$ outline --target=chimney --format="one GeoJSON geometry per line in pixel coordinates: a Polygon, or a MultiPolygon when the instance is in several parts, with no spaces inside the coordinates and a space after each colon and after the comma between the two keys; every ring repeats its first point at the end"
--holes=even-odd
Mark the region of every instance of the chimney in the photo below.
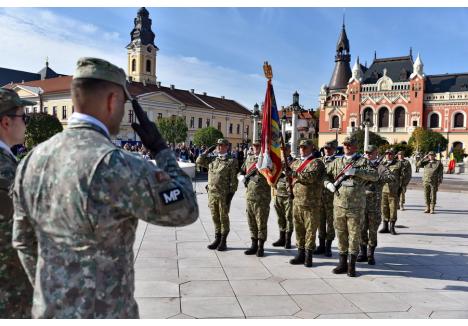
{"type": "Polygon", "coordinates": [[[191,89],[190,91],[193,95],[194,93],[194,89],[191,89]]]}
{"type": "Polygon", "coordinates": [[[206,96],[207,96],[207,92],[203,92],[203,95],[206,96]]]}
{"type": "Polygon", "coordinates": [[[161,87],[161,83],[159,80],[156,84],[159,89],[161,87]]]}
{"type": "Polygon", "coordinates": [[[172,90],[176,89],[175,88],[175,87],[172,83],[170,86],[171,91],[172,90]]]}
{"type": "Polygon", "coordinates": [[[225,96],[221,96],[221,99],[225,99],[225,96]]]}

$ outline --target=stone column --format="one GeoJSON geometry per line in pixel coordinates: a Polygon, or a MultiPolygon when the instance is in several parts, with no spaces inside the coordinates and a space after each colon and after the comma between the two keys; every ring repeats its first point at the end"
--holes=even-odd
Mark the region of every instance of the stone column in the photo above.
{"type": "Polygon", "coordinates": [[[258,124],[259,116],[254,114],[255,115],[252,115],[253,123],[252,134],[252,142],[258,141],[258,124]]]}
{"type": "Polygon", "coordinates": [[[297,157],[298,154],[297,149],[297,132],[298,134],[297,125],[298,111],[294,109],[292,111],[292,122],[291,141],[291,156],[296,157],[297,157]]]}

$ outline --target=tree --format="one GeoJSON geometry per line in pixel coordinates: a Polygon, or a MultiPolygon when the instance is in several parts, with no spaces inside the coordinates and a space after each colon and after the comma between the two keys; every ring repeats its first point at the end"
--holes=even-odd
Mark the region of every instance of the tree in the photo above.
{"type": "MultiPolygon", "coordinates": [[[[373,132],[369,131],[369,144],[374,145],[378,147],[388,144],[388,141],[384,138],[377,134],[373,132]]],[[[365,131],[362,129],[361,129],[354,131],[353,136],[357,139],[358,143],[358,151],[360,152],[364,152],[364,145],[365,131]]]]}
{"type": "Polygon", "coordinates": [[[161,133],[165,140],[172,144],[183,142],[186,141],[188,128],[185,121],[184,117],[171,117],[163,118],[158,118],[156,122],[161,133]]]}
{"type": "Polygon", "coordinates": [[[25,144],[28,149],[30,149],[43,142],[47,140],[56,134],[62,131],[64,129],[56,116],[50,115],[46,113],[33,113],[29,115],[31,116],[30,121],[26,127],[25,138],[25,144]]]}
{"type": "Polygon", "coordinates": [[[430,130],[426,130],[422,128],[418,127],[413,131],[412,135],[407,143],[415,150],[424,153],[431,151],[437,152],[438,150],[443,151],[447,148],[448,141],[441,133],[430,130]]]}
{"type": "Polygon", "coordinates": [[[208,146],[208,147],[213,145],[216,143],[217,139],[222,138],[224,137],[221,131],[213,127],[208,127],[200,129],[199,129],[195,132],[193,141],[196,146],[204,146],[202,145],[208,146]]]}
{"type": "Polygon", "coordinates": [[[413,151],[413,147],[405,143],[399,143],[397,144],[387,144],[379,147],[379,152],[382,156],[384,154],[386,150],[390,148],[394,150],[396,155],[399,151],[403,151],[405,156],[405,157],[409,157],[412,155],[413,151]]]}

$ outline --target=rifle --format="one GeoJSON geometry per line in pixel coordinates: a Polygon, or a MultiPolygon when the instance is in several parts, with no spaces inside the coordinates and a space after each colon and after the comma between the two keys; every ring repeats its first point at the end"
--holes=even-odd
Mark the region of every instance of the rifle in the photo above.
{"type": "Polygon", "coordinates": [[[248,173],[244,176],[244,185],[247,189],[248,183],[251,177],[255,175],[258,171],[258,169],[256,168],[253,169],[248,173]]]}
{"type": "Polygon", "coordinates": [[[354,167],[360,157],[360,155],[354,155],[354,157],[352,160],[352,162],[348,163],[340,172],[336,177],[333,184],[337,190],[339,189],[343,181],[348,177],[345,173],[349,170],[354,167]]]}
{"type": "Polygon", "coordinates": [[[293,189],[293,185],[292,176],[286,172],[290,171],[290,168],[289,163],[285,154],[285,145],[283,137],[282,133],[280,138],[281,140],[281,149],[283,153],[283,170],[285,174],[288,185],[289,199],[292,200],[294,199],[293,189]]]}

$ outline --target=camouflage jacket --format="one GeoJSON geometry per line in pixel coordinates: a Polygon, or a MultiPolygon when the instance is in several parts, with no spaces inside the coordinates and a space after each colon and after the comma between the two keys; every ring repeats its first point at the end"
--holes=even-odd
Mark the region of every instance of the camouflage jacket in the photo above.
{"type": "MultiPolygon", "coordinates": [[[[254,175],[250,177],[247,185],[247,189],[246,196],[248,200],[267,202],[271,201],[271,188],[268,183],[266,179],[262,174],[257,171],[254,175]]],[[[258,158],[254,155],[248,155],[246,159],[241,168],[241,174],[247,174],[247,170],[252,166],[252,164],[256,163],[258,158]]]]}
{"type": "Polygon", "coordinates": [[[238,171],[238,163],[237,159],[227,156],[223,157],[215,156],[209,157],[205,154],[201,154],[196,161],[197,164],[208,169],[208,190],[212,196],[213,195],[225,196],[230,193],[232,194],[236,192],[238,185],[237,173],[238,171]]]}
{"type": "Polygon", "coordinates": [[[296,172],[294,175],[294,185],[293,189],[294,195],[294,204],[305,206],[319,206],[321,201],[323,184],[326,172],[324,163],[319,159],[314,159],[310,162],[307,165],[301,172],[297,172],[303,161],[296,159],[291,165],[291,169],[296,172]]]}
{"type": "MultiPolygon", "coordinates": [[[[322,196],[323,200],[332,202],[333,200],[334,194],[328,190],[324,187],[322,187],[322,196]]],[[[325,165],[325,169],[330,164],[336,159],[336,156],[334,155],[326,157],[326,156],[321,157],[320,159],[325,165]]],[[[332,179],[334,178],[330,175],[326,176],[330,179],[332,179]]]]}
{"type": "Polygon", "coordinates": [[[157,166],[116,147],[101,128],[86,122],[72,122],[65,130],[33,149],[19,164],[13,190],[14,214],[13,243],[34,287],[33,318],[139,318],[138,307],[134,297],[134,260],[133,247],[138,219],[161,226],[184,226],[192,223],[198,218],[198,206],[190,179],[179,167],[172,152],[168,149],[162,151],[155,156],[157,166]],[[36,238],[38,243],[37,252],[33,244],[36,238]]]}
{"type": "Polygon", "coordinates": [[[443,167],[442,163],[438,160],[432,161],[431,163],[428,159],[424,159],[420,161],[420,167],[423,167],[424,169],[423,179],[423,183],[429,184],[433,184],[438,186],[442,181],[443,177],[443,167]]]}
{"type": "MultiPolygon", "coordinates": [[[[368,160],[363,157],[360,157],[355,160],[354,167],[356,168],[356,172],[354,176],[347,177],[342,183],[341,186],[334,196],[334,206],[341,207],[347,209],[361,209],[365,207],[366,201],[365,190],[368,182],[374,182],[378,180],[378,175],[377,171],[369,166],[368,160]]],[[[335,179],[348,163],[352,162],[353,158],[348,158],[344,156],[336,159],[327,166],[327,178],[324,183],[325,188],[329,182],[333,183],[335,179]]]]}
{"type": "Polygon", "coordinates": [[[406,159],[400,161],[402,165],[402,173],[401,186],[402,186],[406,187],[409,183],[412,177],[412,169],[410,161],[406,159]]]}
{"type": "Polygon", "coordinates": [[[384,193],[389,193],[394,195],[397,196],[399,192],[400,185],[402,184],[402,180],[404,176],[403,171],[403,166],[401,162],[397,160],[395,160],[389,161],[385,160],[380,164],[382,165],[388,169],[394,176],[395,177],[393,181],[389,181],[385,182],[382,191],[384,193]]]}
{"type": "MultiPolygon", "coordinates": [[[[278,180],[276,185],[276,189],[274,191],[275,196],[282,197],[289,197],[289,187],[287,178],[285,174],[284,173],[284,163],[282,163],[282,168],[283,170],[278,180]]],[[[287,157],[289,165],[291,164],[293,160],[291,156],[287,157]]]]}
{"type": "Polygon", "coordinates": [[[17,161],[7,152],[0,147],[0,318],[29,318],[32,302],[32,296],[33,292],[32,287],[24,270],[21,264],[16,251],[12,246],[13,212],[13,204],[9,192],[14,180],[17,165],[17,161]]]}

